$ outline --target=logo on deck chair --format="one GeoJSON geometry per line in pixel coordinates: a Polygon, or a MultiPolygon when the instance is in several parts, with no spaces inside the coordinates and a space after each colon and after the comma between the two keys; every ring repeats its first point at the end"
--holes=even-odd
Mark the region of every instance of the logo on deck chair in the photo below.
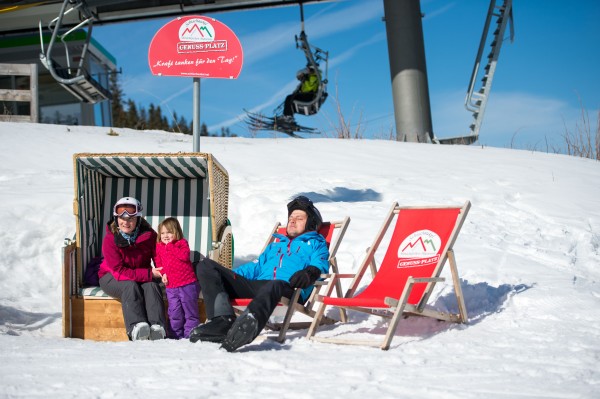
{"type": "Polygon", "coordinates": [[[420,230],[411,234],[403,240],[398,249],[398,268],[421,266],[437,262],[440,256],[438,252],[441,247],[441,239],[435,232],[428,230],[420,230]]]}

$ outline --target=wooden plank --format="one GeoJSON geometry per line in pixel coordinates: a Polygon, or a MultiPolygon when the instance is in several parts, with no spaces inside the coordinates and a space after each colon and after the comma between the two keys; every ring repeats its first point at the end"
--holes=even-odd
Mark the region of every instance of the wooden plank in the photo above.
{"type": "Polygon", "coordinates": [[[466,323],[468,318],[467,313],[466,307],[458,273],[454,252],[453,250],[448,250],[448,258],[451,270],[453,281],[454,288],[457,300],[459,310],[460,320],[461,323],[466,323]]]}
{"type": "MultiPolygon", "coordinates": [[[[89,339],[99,341],[127,341],[128,337],[126,333],[122,312],[121,303],[114,299],[107,299],[71,297],[72,309],[72,329],[71,338],[89,339]]],[[[199,298],[198,303],[201,323],[206,320],[206,314],[203,300],[199,298]]],[[[165,312],[168,321],[168,315],[166,311],[167,304],[165,300],[165,312]]]]}
{"type": "Polygon", "coordinates": [[[0,115],[0,121],[7,122],[30,122],[32,118],[28,115],[0,115]]]}
{"type": "Polygon", "coordinates": [[[63,250],[63,257],[62,280],[63,294],[62,312],[63,316],[62,321],[62,325],[63,337],[68,337],[71,335],[70,322],[71,318],[70,297],[70,290],[71,284],[70,280],[71,272],[71,257],[73,251],[75,251],[75,245],[73,242],[72,244],[65,246],[63,250]]]}
{"type": "Polygon", "coordinates": [[[37,64],[30,64],[31,69],[30,78],[30,90],[31,94],[30,107],[30,118],[31,122],[35,123],[39,123],[39,113],[38,106],[39,108],[38,89],[38,71],[37,64]]]}
{"type": "Polygon", "coordinates": [[[438,311],[433,309],[425,308],[419,311],[417,307],[413,305],[407,304],[404,311],[404,315],[408,315],[423,316],[437,319],[442,321],[446,321],[450,322],[459,323],[461,322],[461,318],[459,314],[449,313],[438,311]]]}
{"type": "Polygon", "coordinates": [[[0,101],[13,101],[26,102],[30,102],[32,98],[31,90],[18,90],[0,89],[0,101]]]}
{"type": "Polygon", "coordinates": [[[31,75],[32,69],[31,64],[0,64],[0,75],[11,75],[24,76],[31,75]]]}
{"type": "Polygon", "coordinates": [[[364,340],[352,340],[335,338],[317,337],[312,336],[308,339],[315,341],[327,343],[333,343],[345,345],[358,345],[365,346],[380,347],[380,343],[372,341],[364,340]]]}
{"type": "Polygon", "coordinates": [[[128,339],[125,329],[122,312],[121,305],[118,301],[113,299],[99,300],[89,300],[74,297],[71,299],[72,305],[72,338],[90,339],[98,341],[127,341],[128,339]]]}
{"type": "Polygon", "coordinates": [[[29,76],[30,84],[29,90],[0,90],[0,101],[25,102],[30,102],[30,115],[0,115],[0,121],[25,122],[33,122],[37,123],[39,118],[38,101],[38,75],[37,64],[0,64],[0,75],[5,76],[29,76]]]}

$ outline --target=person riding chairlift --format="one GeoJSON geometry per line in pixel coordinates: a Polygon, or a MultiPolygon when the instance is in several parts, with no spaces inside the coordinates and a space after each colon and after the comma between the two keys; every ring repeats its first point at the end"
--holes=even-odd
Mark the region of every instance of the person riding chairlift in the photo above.
{"type": "Polygon", "coordinates": [[[294,101],[301,101],[305,102],[310,101],[314,98],[318,90],[320,82],[319,75],[316,71],[315,66],[310,65],[298,71],[296,76],[300,83],[294,91],[293,93],[287,96],[284,103],[283,116],[284,121],[294,123],[295,121],[294,116],[293,105],[294,101]]]}

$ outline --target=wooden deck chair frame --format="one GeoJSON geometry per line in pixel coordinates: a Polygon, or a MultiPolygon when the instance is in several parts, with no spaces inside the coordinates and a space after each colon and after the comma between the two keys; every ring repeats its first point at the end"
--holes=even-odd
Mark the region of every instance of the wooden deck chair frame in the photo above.
{"type": "MultiPolygon", "coordinates": [[[[192,262],[200,261],[201,254],[232,268],[233,239],[228,219],[228,201],[229,179],[227,171],[210,153],[106,153],[100,154],[82,153],[73,155],[75,196],[73,207],[76,223],[75,239],[66,239],[63,251],[63,336],[104,341],[122,341],[127,339],[120,302],[108,296],[98,287],[87,287],[84,283],[86,267],[91,259],[100,255],[106,222],[112,218],[112,205],[122,196],[132,196],[138,198],[144,207],[143,216],[155,230],[163,219],[170,216],[177,217],[190,246],[192,262]]],[[[205,318],[203,300],[199,299],[201,319],[205,318]]]]}
{"type": "MultiPolygon", "coordinates": [[[[455,242],[470,208],[471,202],[467,201],[461,206],[400,207],[397,202],[393,204],[381,228],[356,274],[347,274],[333,275],[330,280],[325,294],[316,298],[320,303],[319,307],[307,334],[307,338],[317,341],[344,344],[352,344],[378,346],[384,350],[388,350],[392,340],[397,326],[402,316],[411,315],[427,316],[441,320],[462,323],[467,322],[467,313],[461,288],[453,248],[455,242]],[[456,217],[451,231],[439,255],[434,267],[429,277],[408,277],[399,297],[382,297],[384,304],[376,306],[361,306],[351,305],[363,277],[369,268],[373,273],[378,273],[374,259],[375,254],[381,243],[391,223],[397,217],[397,223],[401,223],[400,216],[403,210],[457,210],[456,217]],[[321,319],[324,315],[327,306],[331,306],[373,314],[390,319],[388,328],[384,338],[381,342],[351,340],[339,338],[317,337],[316,331],[321,319]],[[436,283],[445,281],[440,275],[446,260],[449,261],[455,294],[457,299],[459,313],[455,314],[442,312],[425,307],[432,293],[436,283]],[[326,302],[340,278],[353,278],[350,286],[343,299],[335,299],[337,305],[327,305],[326,302]],[[426,284],[422,294],[418,294],[417,304],[407,302],[417,285],[421,287],[426,284]]],[[[400,268],[400,260],[396,254],[398,266],[391,266],[400,268]]]]}
{"type": "MultiPolygon", "coordinates": [[[[327,280],[332,274],[321,274],[321,280],[315,283],[315,287],[307,301],[303,304],[298,302],[302,289],[296,289],[291,299],[282,298],[278,306],[285,306],[285,315],[281,323],[268,323],[267,328],[280,331],[276,339],[279,342],[284,342],[288,329],[295,329],[308,328],[311,322],[304,322],[292,323],[292,318],[295,312],[298,312],[313,319],[316,314],[314,309],[315,299],[321,288],[328,285],[327,280]],[[291,302],[295,306],[290,306],[291,302]]],[[[319,230],[322,235],[324,231],[329,231],[331,236],[329,243],[329,260],[330,268],[333,274],[339,273],[336,255],[343,238],[350,222],[350,218],[346,217],[341,221],[324,222],[319,230]]],[[[278,233],[285,234],[285,230],[286,226],[278,222],[272,230],[261,252],[265,250],[269,244],[275,241],[273,234],[278,233]]],[[[231,302],[235,310],[238,314],[244,310],[252,299],[232,299],[231,302]]],[[[326,317],[321,317],[321,323],[326,324],[334,324],[336,320],[326,317]]],[[[335,286],[336,294],[341,297],[342,293],[342,287],[340,281],[335,286]]],[[[344,309],[340,309],[340,321],[347,322],[346,313],[344,309]]]]}

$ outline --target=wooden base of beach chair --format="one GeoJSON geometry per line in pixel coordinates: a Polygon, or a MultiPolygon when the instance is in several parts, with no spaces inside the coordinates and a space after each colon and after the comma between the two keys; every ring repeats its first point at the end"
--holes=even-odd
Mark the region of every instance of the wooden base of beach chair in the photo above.
{"type": "Polygon", "coordinates": [[[71,312],[72,316],[71,323],[71,338],[91,339],[98,341],[124,341],[128,340],[124,324],[121,306],[119,301],[112,299],[95,299],[73,298],[71,301],[71,312]]]}
{"type": "MultiPolygon", "coordinates": [[[[72,338],[89,339],[97,341],[127,341],[128,337],[126,333],[123,318],[121,303],[115,299],[97,298],[88,298],[76,297],[71,299],[71,317],[70,335],[66,335],[72,338]]],[[[203,299],[198,299],[198,303],[200,315],[200,319],[203,323],[206,317],[203,299]]],[[[165,300],[165,311],[167,305],[165,300]]]]}

